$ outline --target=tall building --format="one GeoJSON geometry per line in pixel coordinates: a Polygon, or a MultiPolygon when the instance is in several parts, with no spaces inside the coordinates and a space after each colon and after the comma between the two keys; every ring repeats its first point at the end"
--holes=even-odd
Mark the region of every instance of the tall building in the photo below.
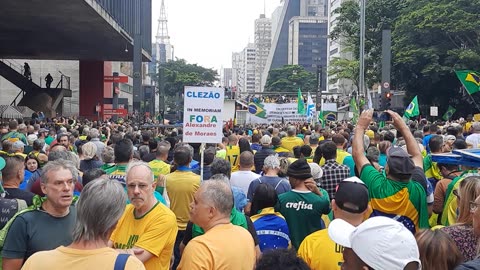
{"type": "MultiPolygon", "coordinates": [[[[280,15],[277,23],[274,23],[275,32],[274,37],[272,40],[272,45],[266,63],[262,77],[262,89],[267,81],[268,74],[271,69],[279,68],[289,63],[289,40],[290,20],[295,17],[320,18],[325,18],[326,8],[326,0],[284,0],[280,15]]],[[[312,57],[311,55],[307,56],[299,55],[299,58],[306,57],[312,57]]],[[[277,10],[273,13],[276,14],[277,10]]]]}
{"type": "Polygon", "coordinates": [[[222,86],[225,87],[231,87],[233,86],[232,73],[232,68],[224,68],[223,71],[222,86]]]}
{"type": "MultiPolygon", "coordinates": [[[[327,61],[327,34],[328,22],[325,17],[294,17],[290,20],[289,25],[288,61],[288,65],[298,65],[302,66],[307,70],[315,74],[321,70],[319,69],[326,69],[327,61]]],[[[322,76],[322,86],[326,86],[326,78],[322,76]]]]}
{"type": "MultiPolygon", "coordinates": [[[[345,48],[344,40],[341,38],[335,41],[330,39],[329,38],[328,43],[327,69],[330,65],[330,62],[335,58],[341,58],[352,59],[353,55],[352,52],[346,51],[345,48]]],[[[351,80],[342,79],[332,84],[329,83],[327,88],[329,92],[337,92],[343,94],[350,94],[355,88],[351,80]]],[[[339,15],[334,13],[335,10],[340,7],[344,0],[329,0],[328,25],[328,34],[330,35],[334,28],[337,24],[337,20],[339,15]]],[[[328,81],[330,81],[331,77],[327,75],[328,77],[328,81]]]]}
{"type": "Polygon", "coordinates": [[[241,73],[243,71],[241,67],[243,66],[241,54],[240,52],[236,53],[232,53],[232,86],[236,91],[241,92],[241,89],[243,89],[243,83],[241,79],[243,77],[241,73]]]}
{"type": "Polygon", "coordinates": [[[254,43],[256,51],[255,77],[255,92],[259,92],[263,91],[261,84],[263,73],[271,46],[271,34],[272,24],[271,20],[265,17],[265,14],[261,14],[259,19],[255,19],[255,38],[254,43]]]}
{"type": "Polygon", "coordinates": [[[235,82],[236,91],[241,95],[253,92],[255,92],[255,84],[256,76],[255,78],[256,60],[256,51],[254,43],[250,43],[239,53],[233,53],[232,58],[232,66],[235,82]]]}

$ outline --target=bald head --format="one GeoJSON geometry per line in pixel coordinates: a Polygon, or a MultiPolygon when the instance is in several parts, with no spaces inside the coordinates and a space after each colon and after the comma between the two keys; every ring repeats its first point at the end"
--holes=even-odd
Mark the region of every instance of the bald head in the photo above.
{"type": "Polygon", "coordinates": [[[240,169],[243,169],[250,170],[254,164],[254,155],[249,151],[245,151],[241,153],[240,158],[240,169]]]}

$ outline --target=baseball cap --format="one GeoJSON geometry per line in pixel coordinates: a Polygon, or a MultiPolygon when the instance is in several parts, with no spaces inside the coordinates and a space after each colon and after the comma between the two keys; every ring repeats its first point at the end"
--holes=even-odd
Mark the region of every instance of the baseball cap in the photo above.
{"type": "Polygon", "coordinates": [[[444,137],[444,142],[450,141],[451,140],[455,141],[456,139],[457,138],[453,135],[448,135],[444,137]]]}
{"type": "Polygon", "coordinates": [[[26,145],[20,140],[18,140],[14,142],[12,146],[14,148],[24,147],[26,145]]]}
{"type": "Polygon", "coordinates": [[[270,136],[266,135],[265,135],[260,139],[260,143],[263,145],[270,145],[272,140],[270,136]]]}
{"type": "Polygon", "coordinates": [[[379,216],[370,218],[365,221],[356,227],[341,219],[334,219],[330,224],[328,228],[328,233],[331,239],[338,244],[352,249],[359,258],[369,266],[374,269],[403,270],[406,265],[411,262],[418,262],[421,270],[421,265],[419,252],[417,244],[413,234],[400,223],[390,218],[379,216]]]}
{"type": "Polygon", "coordinates": [[[314,179],[318,179],[322,178],[323,174],[323,171],[321,167],[316,163],[311,162],[307,164],[310,166],[312,178],[314,179]]]}
{"type": "Polygon", "coordinates": [[[27,136],[27,141],[30,145],[33,144],[34,141],[38,138],[37,135],[33,134],[31,134],[27,136]]]}
{"type": "Polygon", "coordinates": [[[339,182],[336,188],[335,199],[335,204],[341,209],[348,212],[357,214],[362,213],[367,209],[369,200],[368,188],[366,186],[358,177],[351,177],[339,182]]]}
{"type": "Polygon", "coordinates": [[[389,167],[389,173],[396,175],[411,175],[413,170],[415,169],[415,165],[407,152],[403,148],[399,147],[390,147],[387,152],[387,163],[389,167]]]}
{"type": "Polygon", "coordinates": [[[40,128],[38,132],[38,133],[42,133],[49,132],[49,130],[44,128],[40,128]]]}

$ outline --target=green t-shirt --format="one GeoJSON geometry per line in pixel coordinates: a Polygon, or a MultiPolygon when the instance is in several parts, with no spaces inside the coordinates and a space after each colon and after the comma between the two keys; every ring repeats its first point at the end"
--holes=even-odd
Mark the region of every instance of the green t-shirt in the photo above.
{"type": "MultiPolygon", "coordinates": [[[[368,187],[370,202],[372,209],[370,216],[383,216],[393,218],[402,223],[408,229],[414,233],[421,228],[429,228],[427,202],[425,190],[420,183],[412,180],[405,182],[401,182],[388,179],[386,176],[379,172],[372,165],[366,165],[362,170],[360,177],[368,187]]],[[[418,166],[414,170],[421,170],[418,166]]]]}
{"type": "Polygon", "coordinates": [[[10,132],[9,132],[3,136],[2,135],[1,141],[8,140],[13,143],[19,140],[21,140],[26,146],[27,144],[27,140],[25,135],[24,134],[17,131],[12,131],[10,132]]]}
{"type": "Polygon", "coordinates": [[[49,145],[54,141],[54,137],[49,136],[45,138],[45,142],[48,146],[49,145]]]}
{"type": "Polygon", "coordinates": [[[305,237],[316,231],[325,228],[322,224],[322,215],[330,213],[330,200],[328,194],[325,190],[321,189],[322,196],[316,195],[315,193],[308,191],[303,191],[293,190],[279,195],[279,199],[275,207],[275,211],[280,212],[285,218],[289,228],[292,245],[297,249],[305,237]]]}

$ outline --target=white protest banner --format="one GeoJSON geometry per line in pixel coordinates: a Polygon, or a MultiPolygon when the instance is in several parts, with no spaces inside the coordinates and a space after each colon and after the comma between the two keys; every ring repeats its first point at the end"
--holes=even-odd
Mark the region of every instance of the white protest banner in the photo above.
{"type": "Polygon", "coordinates": [[[430,116],[438,116],[438,107],[434,106],[431,106],[430,109],[430,116]]]}
{"type": "MultiPolygon", "coordinates": [[[[285,103],[281,104],[271,103],[261,103],[266,113],[266,118],[258,117],[251,113],[247,113],[247,123],[258,124],[266,124],[281,123],[283,120],[283,123],[304,123],[308,121],[306,115],[301,115],[297,113],[297,102],[291,103],[285,103]]],[[[323,103],[323,111],[337,112],[337,103],[323,103]]]]}
{"type": "Polygon", "coordinates": [[[223,121],[222,112],[224,105],[224,88],[206,87],[192,87],[186,86],[184,92],[184,105],[183,142],[199,143],[220,143],[223,136],[222,127],[223,129],[223,121]]]}

